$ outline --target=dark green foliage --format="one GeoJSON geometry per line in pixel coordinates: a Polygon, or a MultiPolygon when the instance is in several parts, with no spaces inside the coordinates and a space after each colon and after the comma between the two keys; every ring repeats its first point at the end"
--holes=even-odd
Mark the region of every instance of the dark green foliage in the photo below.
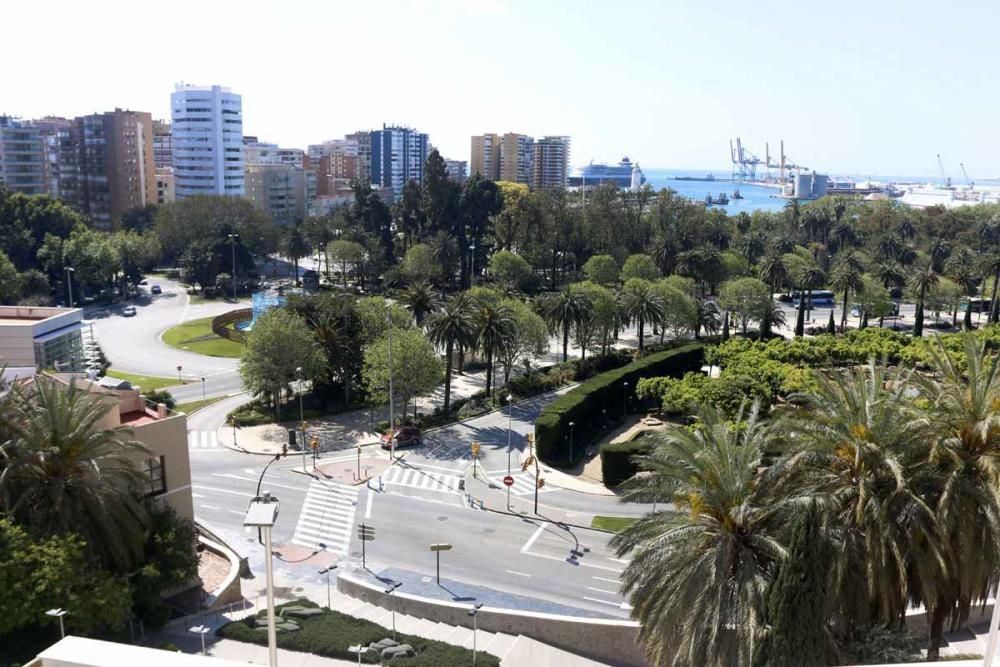
{"type": "Polygon", "coordinates": [[[653,445],[652,436],[642,435],[634,439],[626,442],[603,445],[600,451],[603,481],[606,486],[612,488],[639,472],[639,467],[631,458],[636,455],[645,455],[649,453],[653,445]]]}
{"type": "Polygon", "coordinates": [[[836,328],[833,310],[831,308],[829,320],[827,326],[827,333],[834,334],[836,330],[836,328]]]}
{"type": "Polygon", "coordinates": [[[172,508],[166,506],[162,508],[153,507],[149,508],[151,524],[144,549],[145,562],[130,579],[134,614],[153,627],[162,626],[170,616],[169,610],[160,599],[160,593],[194,580],[198,573],[197,534],[193,523],[178,516],[172,508]]]}
{"type": "Polygon", "coordinates": [[[604,419],[620,417],[626,396],[625,382],[628,384],[628,395],[633,396],[639,379],[664,375],[679,377],[702,366],[704,345],[700,343],[686,343],[677,348],[649,355],[626,366],[597,375],[546,407],[536,420],[535,429],[537,451],[543,461],[553,464],[565,465],[570,463],[569,422],[575,422],[573,450],[574,458],[582,456],[588,446],[601,436],[604,419]]]}
{"type": "Polygon", "coordinates": [[[800,667],[822,667],[828,664],[827,657],[826,552],[819,510],[813,501],[797,522],[789,544],[787,557],[779,566],[778,572],[769,589],[766,616],[768,628],[764,636],[754,647],[754,667],[785,667],[789,665],[800,667]]]}
{"type": "MultiPolygon", "coordinates": [[[[347,650],[350,645],[359,644],[365,645],[391,636],[391,630],[369,621],[355,618],[335,611],[328,611],[322,615],[300,620],[302,629],[296,632],[278,634],[277,641],[280,648],[330,657],[357,661],[357,655],[347,650]]],[[[397,633],[397,642],[413,645],[417,655],[413,658],[393,660],[392,665],[400,664],[409,667],[465,667],[472,663],[472,650],[415,636],[397,633]]],[[[224,638],[262,645],[267,645],[267,633],[254,629],[248,622],[238,621],[224,625],[216,635],[224,638]]],[[[477,664],[489,667],[499,667],[499,658],[479,651],[477,664]]],[[[278,610],[291,605],[314,607],[318,606],[309,600],[301,599],[294,602],[279,606],[278,610]]],[[[362,655],[362,663],[379,663],[379,658],[372,651],[362,655]]],[[[265,618],[265,611],[257,617],[265,618]]]]}
{"type": "Polygon", "coordinates": [[[150,402],[154,404],[163,403],[167,408],[172,410],[175,406],[176,402],[171,393],[165,389],[158,389],[144,394],[145,398],[150,402]]]}

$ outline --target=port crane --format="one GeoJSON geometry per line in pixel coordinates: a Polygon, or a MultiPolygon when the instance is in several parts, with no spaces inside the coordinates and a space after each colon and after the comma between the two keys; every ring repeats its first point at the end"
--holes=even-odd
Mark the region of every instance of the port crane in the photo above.
{"type": "Polygon", "coordinates": [[[742,182],[747,181],[752,182],[756,180],[756,172],[757,166],[765,163],[748,149],[743,146],[740,137],[736,137],[735,150],[732,141],[730,141],[731,157],[733,168],[732,176],[734,181],[742,182]]]}
{"type": "Polygon", "coordinates": [[[964,163],[960,163],[960,167],[965,181],[967,190],[973,190],[975,185],[969,178],[965,166],[964,168],[964,163]]]}
{"type": "Polygon", "coordinates": [[[951,189],[952,185],[950,176],[948,176],[945,170],[942,159],[940,154],[937,154],[937,160],[939,168],[942,178],[944,182],[944,188],[951,189]]]}
{"type": "Polygon", "coordinates": [[[765,148],[766,158],[765,163],[768,170],[768,181],[771,177],[770,169],[779,169],[779,182],[784,183],[786,171],[797,170],[795,171],[807,170],[808,168],[797,164],[790,160],[784,151],[783,139],[780,142],[780,157],[779,161],[773,161],[769,151],[769,144],[765,142],[765,148]]]}

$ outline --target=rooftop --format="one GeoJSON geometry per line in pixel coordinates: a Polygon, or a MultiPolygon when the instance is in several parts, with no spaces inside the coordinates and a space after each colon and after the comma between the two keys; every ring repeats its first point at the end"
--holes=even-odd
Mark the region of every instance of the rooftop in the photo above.
{"type": "Polygon", "coordinates": [[[28,325],[72,313],[80,313],[82,318],[82,311],[77,308],[51,307],[0,305],[0,326],[19,326],[28,325]]]}
{"type": "Polygon", "coordinates": [[[145,667],[246,667],[246,662],[221,659],[151,648],[84,638],[70,635],[62,639],[38,655],[35,661],[28,663],[29,667],[130,667],[138,665],[145,667]]]}

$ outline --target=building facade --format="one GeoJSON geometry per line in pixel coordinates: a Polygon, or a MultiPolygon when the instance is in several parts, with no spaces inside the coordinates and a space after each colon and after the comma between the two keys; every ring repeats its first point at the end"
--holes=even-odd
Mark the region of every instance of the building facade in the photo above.
{"type": "Polygon", "coordinates": [[[372,177],[371,173],[372,165],[372,133],[367,131],[361,131],[351,134],[345,135],[345,139],[355,143],[357,148],[357,172],[356,179],[364,183],[372,183],[372,177]]]}
{"type": "Polygon", "coordinates": [[[35,124],[0,115],[0,181],[4,182],[9,190],[30,195],[49,193],[46,177],[46,145],[40,130],[35,124]]]}
{"type": "Polygon", "coordinates": [[[568,180],[570,152],[570,136],[545,136],[534,143],[530,187],[536,190],[565,188],[568,180]]]}
{"type": "Polygon", "coordinates": [[[471,156],[469,168],[469,174],[479,174],[487,180],[500,180],[500,137],[496,134],[472,135],[471,142],[471,156]]]}
{"type": "Polygon", "coordinates": [[[155,169],[156,175],[157,198],[156,203],[161,205],[172,202],[176,200],[174,172],[172,167],[159,167],[155,169]]]}
{"type": "Polygon", "coordinates": [[[245,198],[252,202],[257,209],[269,215],[276,224],[286,225],[300,222],[305,218],[308,186],[306,171],[287,164],[273,163],[275,164],[250,164],[246,166],[245,185],[245,198]]]}
{"type": "Polygon", "coordinates": [[[81,332],[83,310],[75,308],[38,307],[0,305],[0,357],[4,365],[12,369],[53,369],[59,371],[74,371],[82,369],[84,360],[81,332]]]}
{"type": "Polygon", "coordinates": [[[384,126],[382,130],[371,131],[371,183],[373,187],[392,188],[394,195],[394,200],[398,200],[401,195],[403,185],[410,179],[422,184],[424,164],[428,154],[428,135],[407,127],[393,126],[384,126]]]}
{"type": "Polygon", "coordinates": [[[158,169],[167,167],[172,169],[173,163],[173,156],[171,126],[169,122],[160,120],[153,120],[152,126],[153,132],[153,148],[154,166],[158,169]]]}
{"type": "Polygon", "coordinates": [[[445,159],[445,164],[449,178],[459,183],[462,183],[468,179],[468,163],[465,161],[445,159]]]}
{"type": "Polygon", "coordinates": [[[242,127],[242,97],[221,86],[194,86],[179,84],[171,95],[173,168],[175,173],[175,186],[177,199],[202,194],[240,196],[244,194],[243,134],[242,127]]]}
{"type": "Polygon", "coordinates": [[[534,144],[533,137],[516,133],[506,133],[500,139],[500,175],[499,180],[525,184],[530,184],[534,144]]]}

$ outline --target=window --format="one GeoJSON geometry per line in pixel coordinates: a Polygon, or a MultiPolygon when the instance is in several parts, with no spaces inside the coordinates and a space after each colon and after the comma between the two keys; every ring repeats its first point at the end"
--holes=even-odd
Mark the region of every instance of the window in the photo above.
{"type": "Polygon", "coordinates": [[[146,459],[144,470],[148,477],[146,484],[146,497],[165,494],[167,490],[165,474],[165,457],[161,455],[162,456],[146,459]]]}

